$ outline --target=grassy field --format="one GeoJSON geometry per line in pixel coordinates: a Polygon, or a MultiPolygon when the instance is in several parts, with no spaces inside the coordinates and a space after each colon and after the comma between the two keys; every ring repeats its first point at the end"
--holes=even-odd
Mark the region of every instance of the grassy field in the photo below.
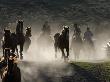
{"type": "Polygon", "coordinates": [[[102,63],[86,63],[82,62],[84,63],[80,62],[74,63],[76,62],[72,63],[71,62],[70,66],[71,64],[74,69],[75,73],[73,77],[73,80],[70,82],[74,82],[72,81],[77,82],[110,82],[110,62],[102,63]]]}

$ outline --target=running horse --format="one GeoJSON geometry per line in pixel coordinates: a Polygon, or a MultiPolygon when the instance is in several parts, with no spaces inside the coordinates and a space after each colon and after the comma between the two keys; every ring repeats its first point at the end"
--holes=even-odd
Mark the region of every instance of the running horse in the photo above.
{"type": "Polygon", "coordinates": [[[25,37],[23,33],[23,21],[21,21],[19,20],[17,24],[16,31],[17,41],[17,45],[21,46],[20,47],[20,59],[23,59],[23,54],[22,51],[23,53],[23,48],[25,41],[25,37]]]}
{"type": "Polygon", "coordinates": [[[27,27],[26,30],[25,38],[24,51],[27,52],[31,43],[31,41],[30,37],[32,36],[31,33],[31,27],[27,27]]]}
{"type": "Polygon", "coordinates": [[[68,59],[69,55],[69,27],[67,27],[65,26],[62,32],[62,34],[58,33],[57,32],[54,36],[55,44],[54,42],[55,52],[55,57],[57,57],[57,53],[56,55],[58,49],[60,49],[62,53],[62,59],[63,57],[65,61],[65,59],[68,59]],[[67,54],[66,56],[65,50],[66,49],[67,54]]]}
{"type": "Polygon", "coordinates": [[[83,42],[81,36],[79,35],[73,35],[72,39],[71,48],[74,52],[75,58],[75,60],[79,58],[80,52],[83,46],[83,42]]]}

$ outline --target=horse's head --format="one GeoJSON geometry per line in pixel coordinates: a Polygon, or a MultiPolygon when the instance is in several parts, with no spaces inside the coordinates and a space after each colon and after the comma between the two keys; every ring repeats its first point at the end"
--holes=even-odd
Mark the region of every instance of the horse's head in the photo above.
{"type": "Polygon", "coordinates": [[[31,37],[32,36],[31,33],[31,27],[27,27],[26,30],[26,35],[27,37],[31,37]]]}
{"type": "Polygon", "coordinates": [[[62,34],[64,37],[69,35],[69,27],[68,26],[64,26],[63,29],[62,34]]]}
{"type": "Polygon", "coordinates": [[[8,30],[4,29],[4,35],[6,36],[10,35],[10,30],[8,30]]]}
{"type": "Polygon", "coordinates": [[[65,30],[69,30],[69,27],[67,26],[63,26],[64,31],[65,30]]]}
{"type": "Polygon", "coordinates": [[[18,20],[18,24],[22,24],[24,22],[22,20],[18,20]]]}

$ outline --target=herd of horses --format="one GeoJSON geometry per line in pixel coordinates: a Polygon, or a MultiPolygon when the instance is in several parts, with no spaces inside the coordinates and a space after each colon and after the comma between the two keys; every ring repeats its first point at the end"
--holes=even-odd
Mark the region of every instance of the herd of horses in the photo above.
{"type": "Polygon", "coordinates": [[[31,43],[31,38],[30,40],[31,34],[31,28],[27,27],[25,35],[23,32],[23,21],[18,21],[16,29],[16,33],[10,33],[12,32],[8,29],[4,29],[4,33],[2,41],[3,56],[3,60],[1,57],[0,68],[0,73],[2,81],[3,82],[21,82],[21,73],[19,67],[18,67],[16,62],[18,58],[23,59],[23,50],[26,51],[27,51],[31,43]],[[19,45],[19,49],[18,47],[19,45]]]}
{"type": "MultiPolygon", "coordinates": [[[[26,52],[28,50],[31,43],[30,36],[31,36],[29,33],[29,37],[27,33],[25,35],[23,32],[17,33],[17,31],[15,35],[15,33],[10,34],[9,30],[4,30],[5,34],[4,32],[4,38],[2,42],[3,44],[3,54],[5,58],[7,61],[3,60],[6,62],[0,62],[0,70],[1,68],[0,72],[2,80],[2,82],[21,82],[21,73],[19,68],[15,62],[18,59],[15,57],[11,57],[13,56],[12,53],[15,53],[15,50],[18,56],[19,56],[20,53],[20,57],[22,60],[23,56],[23,46],[26,52]],[[17,47],[18,45],[20,46],[19,51],[20,51],[19,53],[17,47]],[[10,53],[10,48],[11,48],[11,52],[10,53]],[[10,46],[11,44],[11,47],[10,46]]],[[[88,50],[92,51],[88,53],[95,52],[94,43],[93,41],[84,41],[79,35],[78,37],[74,36],[72,39],[71,44],[69,44],[69,27],[65,27],[67,26],[63,27],[63,29],[61,33],[56,33],[54,36],[54,43],[55,53],[55,57],[57,57],[57,52],[60,50],[62,53],[62,57],[64,60],[64,61],[69,59],[70,54],[70,50],[72,50],[73,49],[75,57],[75,59],[78,59],[79,57],[80,51],[83,50],[84,50],[88,52],[87,50],[88,50]],[[66,49],[66,53],[65,51],[66,49]]],[[[43,33],[42,33],[38,39],[38,41],[37,39],[38,46],[40,49],[47,48],[47,46],[53,46],[53,40],[51,36],[47,34],[43,33]]],[[[23,28],[23,22],[21,21],[19,21],[17,25],[18,28],[21,28],[22,31],[23,28]]],[[[21,29],[16,29],[19,30],[21,29]]]]}
{"type": "Polygon", "coordinates": [[[81,50],[86,54],[90,55],[91,54],[95,54],[95,49],[94,42],[91,40],[82,40],[84,39],[80,36],[73,36],[72,38],[71,45],[69,39],[70,39],[69,36],[69,27],[65,26],[64,25],[63,30],[61,33],[56,33],[54,36],[54,41],[53,40],[52,42],[52,37],[49,35],[44,34],[42,33],[38,39],[38,46],[42,48],[43,47],[47,48],[47,46],[54,46],[52,45],[53,43],[54,42],[55,53],[55,57],[57,57],[57,52],[60,50],[62,53],[62,57],[64,60],[68,60],[70,55],[70,51],[73,51],[74,53],[75,59],[76,61],[79,57],[81,50]],[[44,46],[41,46],[42,45],[44,46]]]}

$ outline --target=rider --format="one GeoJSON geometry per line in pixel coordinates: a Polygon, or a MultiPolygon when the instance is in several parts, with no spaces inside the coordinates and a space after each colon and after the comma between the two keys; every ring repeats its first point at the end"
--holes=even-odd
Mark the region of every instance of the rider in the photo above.
{"type": "Polygon", "coordinates": [[[91,28],[87,27],[87,30],[84,34],[84,40],[88,41],[92,41],[93,34],[90,29],[91,28]]]}
{"type": "Polygon", "coordinates": [[[51,33],[51,29],[49,23],[48,25],[48,21],[46,21],[43,26],[42,31],[44,34],[50,35],[51,33]]]}
{"type": "Polygon", "coordinates": [[[77,24],[74,24],[74,28],[75,27],[73,36],[78,37],[81,35],[81,31],[77,24]]]}

